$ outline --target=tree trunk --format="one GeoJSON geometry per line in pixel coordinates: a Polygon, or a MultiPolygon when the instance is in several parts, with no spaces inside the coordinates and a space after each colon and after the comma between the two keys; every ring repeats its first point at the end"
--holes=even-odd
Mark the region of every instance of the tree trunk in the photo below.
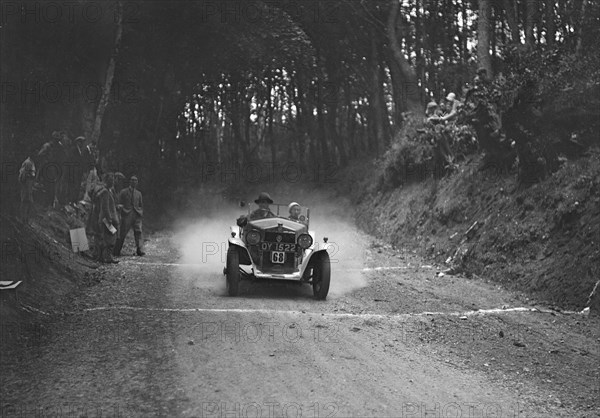
{"type": "Polygon", "coordinates": [[[347,157],[342,139],[338,133],[337,127],[338,109],[338,105],[340,100],[339,93],[341,86],[341,78],[339,74],[339,68],[342,64],[329,54],[325,59],[328,82],[329,83],[328,88],[325,89],[327,94],[326,101],[327,117],[326,115],[327,135],[328,137],[335,147],[337,149],[340,161],[339,161],[342,166],[346,165],[347,157]]]}
{"type": "Polygon", "coordinates": [[[244,126],[244,118],[245,114],[241,106],[246,103],[237,95],[232,100],[231,104],[232,110],[231,125],[233,133],[233,139],[234,149],[236,153],[236,157],[234,163],[245,164],[245,159],[248,153],[247,145],[244,137],[242,133],[242,129],[244,126]],[[238,150],[241,151],[241,158],[239,158],[238,150]]]}
{"type": "Polygon", "coordinates": [[[493,77],[492,63],[490,53],[490,40],[491,18],[491,9],[489,0],[479,0],[478,28],[477,29],[477,53],[479,64],[479,66],[485,69],[489,78],[493,77]]]}
{"type": "Polygon", "coordinates": [[[577,33],[576,52],[577,55],[580,55],[582,51],[582,42],[583,28],[585,20],[585,16],[588,0],[583,0],[581,6],[579,22],[578,27],[576,30],[577,33]]]}
{"type": "MultiPolygon", "coordinates": [[[[299,165],[303,168],[306,168],[304,164],[305,158],[305,132],[309,132],[309,128],[305,125],[307,124],[305,113],[305,101],[302,87],[303,81],[297,72],[296,77],[292,77],[292,91],[291,96],[296,109],[296,117],[295,121],[296,125],[297,152],[299,165]]],[[[298,73],[302,70],[298,69],[298,73]]]]}
{"type": "Polygon", "coordinates": [[[555,42],[556,31],[556,27],[554,19],[554,8],[555,0],[546,0],[546,26],[547,30],[546,37],[546,44],[551,47],[554,46],[555,42]]]}
{"type": "Polygon", "coordinates": [[[268,124],[268,136],[270,145],[271,161],[274,164],[276,160],[276,154],[275,139],[273,133],[273,112],[272,89],[272,76],[270,70],[267,79],[267,102],[268,124]]]}
{"type": "Polygon", "coordinates": [[[323,101],[319,96],[317,103],[317,127],[321,157],[321,163],[325,166],[331,162],[329,152],[329,147],[327,141],[326,126],[325,121],[325,117],[323,113],[323,101]]]}
{"type": "Polygon", "coordinates": [[[402,123],[402,113],[408,110],[407,105],[406,96],[403,88],[405,84],[402,72],[390,51],[388,51],[387,64],[391,79],[393,97],[392,97],[394,105],[392,115],[392,123],[394,128],[399,128],[402,123]]]}
{"type": "Polygon", "coordinates": [[[535,45],[534,28],[536,27],[538,18],[538,0],[526,0],[526,10],[525,33],[525,43],[528,49],[530,50],[534,49],[535,45]]]}
{"type": "Polygon", "coordinates": [[[394,96],[400,95],[400,99],[404,101],[407,109],[417,114],[423,114],[423,107],[421,101],[421,92],[417,82],[417,78],[415,70],[410,65],[402,51],[398,40],[397,21],[400,4],[399,0],[392,0],[387,22],[387,34],[391,55],[402,76],[401,92],[394,89],[394,96]]]}
{"type": "Polygon", "coordinates": [[[490,16],[491,14],[490,22],[491,52],[491,60],[493,64],[493,62],[496,55],[496,49],[497,45],[496,38],[496,15],[495,11],[493,7],[490,7],[490,16]]]}
{"type": "Polygon", "coordinates": [[[382,85],[382,81],[380,77],[380,70],[378,60],[378,50],[375,35],[373,30],[371,34],[371,44],[370,65],[372,73],[371,78],[370,101],[371,116],[369,123],[372,127],[373,138],[369,143],[369,150],[374,151],[376,155],[379,153],[379,149],[384,143],[383,116],[383,111],[380,100],[382,85]]]}
{"type": "Polygon", "coordinates": [[[103,91],[97,108],[92,132],[91,133],[91,142],[96,144],[102,153],[102,148],[100,148],[99,140],[101,131],[102,120],[109,100],[116,65],[116,61],[119,51],[121,43],[123,29],[122,18],[123,20],[122,6],[119,0],[116,5],[116,21],[117,27],[114,45],[107,69],[103,91]]]}
{"type": "Polygon", "coordinates": [[[506,15],[506,19],[511,33],[511,39],[514,44],[519,44],[521,43],[519,26],[518,25],[517,16],[515,7],[516,5],[515,0],[504,0],[504,7],[506,15]]]}

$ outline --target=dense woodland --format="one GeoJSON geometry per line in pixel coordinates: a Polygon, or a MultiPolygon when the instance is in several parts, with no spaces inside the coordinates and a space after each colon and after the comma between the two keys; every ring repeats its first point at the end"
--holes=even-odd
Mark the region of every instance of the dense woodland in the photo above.
{"type": "Polygon", "coordinates": [[[182,181],[200,182],[216,166],[239,167],[258,164],[291,162],[307,169],[320,165],[346,165],[355,158],[383,156],[410,114],[421,115],[428,100],[443,98],[450,90],[459,93],[482,66],[491,78],[502,77],[504,92],[514,97],[505,110],[515,118],[525,113],[523,104],[540,101],[542,127],[552,128],[552,135],[539,131],[540,141],[573,141],[584,148],[597,141],[599,75],[600,3],[589,0],[430,0],[164,1],[75,1],[66,4],[50,2],[3,2],[1,37],[1,151],[6,173],[41,146],[55,130],[65,130],[71,138],[81,135],[96,146],[106,169],[140,174],[143,186],[167,191],[182,181]]]}

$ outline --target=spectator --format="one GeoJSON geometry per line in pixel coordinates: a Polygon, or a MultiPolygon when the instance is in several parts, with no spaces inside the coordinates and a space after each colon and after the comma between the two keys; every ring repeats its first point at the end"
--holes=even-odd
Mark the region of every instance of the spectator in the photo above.
{"type": "Polygon", "coordinates": [[[448,113],[441,118],[442,122],[452,121],[456,119],[459,111],[462,106],[462,102],[456,99],[455,93],[451,92],[446,96],[447,108],[449,109],[448,113]]]}
{"type": "Polygon", "coordinates": [[[113,251],[116,241],[116,235],[119,222],[114,196],[114,177],[113,173],[106,173],[103,178],[105,187],[102,187],[98,194],[100,207],[98,213],[98,226],[99,234],[98,238],[99,248],[99,260],[104,263],[119,263],[113,257],[113,251]]]}
{"type": "Polygon", "coordinates": [[[439,121],[440,117],[440,110],[437,103],[433,100],[427,104],[426,110],[425,115],[426,113],[426,122],[432,123],[436,123],[439,121]]]}
{"type": "Polygon", "coordinates": [[[71,147],[69,153],[71,162],[74,166],[73,175],[71,179],[71,186],[70,197],[71,201],[79,200],[83,194],[82,190],[85,186],[81,186],[86,182],[87,175],[94,165],[91,153],[89,147],[85,145],[85,137],[82,136],[78,136],[71,147]]]}
{"type": "Polygon", "coordinates": [[[114,254],[119,256],[126,237],[132,227],[134,231],[134,237],[136,245],[136,254],[139,256],[144,256],[142,237],[143,200],[141,192],[137,189],[138,179],[135,175],[130,178],[130,186],[119,193],[119,205],[121,213],[120,231],[120,235],[114,250],[114,254]]]}
{"type": "Polygon", "coordinates": [[[43,144],[37,155],[38,162],[37,181],[42,184],[44,195],[42,202],[42,206],[58,206],[57,192],[63,169],[62,164],[64,160],[63,155],[63,144],[61,143],[62,133],[58,131],[53,131],[51,140],[43,144]]]}
{"type": "Polygon", "coordinates": [[[93,246],[93,257],[101,262],[103,245],[102,242],[102,230],[99,222],[102,196],[106,189],[106,185],[102,182],[98,180],[92,184],[89,193],[89,197],[92,207],[88,219],[87,218],[86,233],[92,238],[93,246]]]}
{"type": "Polygon", "coordinates": [[[33,206],[34,202],[33,197],[33,191],[36,175],[36,170],[34,162],[31,157],[27,157],[23,162],[19,171],[20,195],[20,213],[23,221],[29,224],[30,215],[33,210],[33,206]]]}

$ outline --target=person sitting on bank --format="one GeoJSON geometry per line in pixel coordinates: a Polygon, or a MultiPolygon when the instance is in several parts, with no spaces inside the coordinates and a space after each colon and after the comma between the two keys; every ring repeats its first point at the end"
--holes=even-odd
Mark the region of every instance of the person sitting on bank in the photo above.
{"type": "Polygon", "coordinates": [[[447,95],[446,100],[448,104],[448,108],[450,108],[450,111],[440,119],[442,122],[451,121],[457,118],[459,110],[462,104],[456,97],[455,93],[452,92],[447,95]]]}
{"type": "Polygon", "coordinates": [[[428,123],[435,123],[439,122],[440,118],[440,111],[437,103],[433,100],[427,104],[425,115],[425,122],[428,123]]]}

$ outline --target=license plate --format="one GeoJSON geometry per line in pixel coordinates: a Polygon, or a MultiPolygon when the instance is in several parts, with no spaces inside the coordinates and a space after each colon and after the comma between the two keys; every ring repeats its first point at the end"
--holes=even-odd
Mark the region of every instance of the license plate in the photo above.
{"type": "Polygon", "coordinates": [[[259,245],[261,245],[261,250],[265,251],[288,252],[296,252],[296,244],[294,243],[277,243],[263,242],[259,245]]]}
{"type": "Polygon", "coordinates": [[[285,252],[280,252],[274,251],[272,252],[271,253],[271,259],[272,263],[274,263],[283,264],[285,261],[285,252]]]}

